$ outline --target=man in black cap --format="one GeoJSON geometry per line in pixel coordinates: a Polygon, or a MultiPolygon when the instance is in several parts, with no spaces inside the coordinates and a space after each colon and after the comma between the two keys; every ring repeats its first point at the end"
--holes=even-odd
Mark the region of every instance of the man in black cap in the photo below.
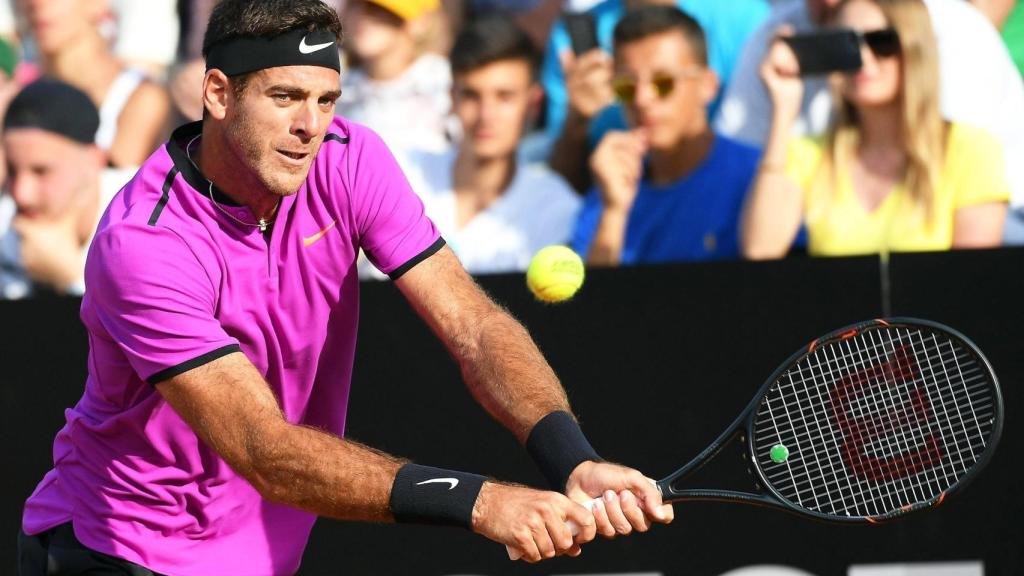
{"type": "Polygon", "coordinates": [[[0,198],[0,299],[16,299],[31,295],[42,288],[61,294],[79,294],[84,290],[83,279],[85,255],[100,216],[112,197],[132,173],[125,171],[104,170],[105,156],[93,142],[100,119],[96,107],[86,95],[72,86],[53,80],[40,80],[25,87],[11,102],[4,116],[3,148],[9,171],[5,193],[0,198]]]}

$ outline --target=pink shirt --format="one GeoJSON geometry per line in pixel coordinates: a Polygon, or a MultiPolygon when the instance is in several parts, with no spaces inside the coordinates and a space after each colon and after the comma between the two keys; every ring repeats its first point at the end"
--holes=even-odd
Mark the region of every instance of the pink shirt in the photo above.
{"type": "MultiPolygon", "coordinates": [[[[86,292],[80,313],[89,335],[89,375],[81,401],[66,413],[67,423],[54,440],[54,466],[26,503],[22,529],[32,535],[72,520],[76,536],[84,545],[170,575],[251,575],[293,573],[297,570],[315,515],[267,502],[196,436],[152,385],[240,349],[253,363],[276,393],[287,420],[343,434],[353,362],[359,302],[356,262],[360,246],[382,271],[395,278],[442,247],[444,243],[387,148],[371,130],[336,117],[301,189],[282,200],[274,226],[266,232],[236,223],[210,202],[208,183],[185,155],[184,145],[202,130],[199,123],[179,127],[168,144],[151,156],[128,186],[115,197],[99,225],[86,266],[86,292]]],[[[222,206],[246,223],[255,220],[246,208],[222,206]]]]}

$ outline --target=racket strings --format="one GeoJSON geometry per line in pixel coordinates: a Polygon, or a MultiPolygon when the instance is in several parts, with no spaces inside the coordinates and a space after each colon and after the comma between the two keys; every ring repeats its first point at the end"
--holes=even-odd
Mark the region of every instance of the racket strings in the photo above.
{"type": "Polygon", "coordinates": [[[767,480],[784,498],[799,506],[825,514],[868,517],[884,515],[934,500],[958,481],[978,461],[994,428],[996,404],[988,372],[965,347],[943,335],[915,329],[878,328],[820,346],[781,376],[763,400],[756,417],[753,434],[755,454],[767,480]],[[778,443],[788,448],[792,455],[781,463],[772,462],[770,452],[778,443]]]}

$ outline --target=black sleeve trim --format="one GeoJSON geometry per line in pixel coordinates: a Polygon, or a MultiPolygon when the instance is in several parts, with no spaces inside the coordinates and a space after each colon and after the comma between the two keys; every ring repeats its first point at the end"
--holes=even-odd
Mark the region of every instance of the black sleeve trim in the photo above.
{"type": "Polygon", "coordinates": [[[397,268],[388,275],[392,280],[396,280],[406,273],[421,262],[434,254],[444,247],[446,243],[442,237],[439,237],[434,243],[419,254],[397,268]]]}
{"type": "Polygon", "coordinates": [[[208,363],[229,354],[241,351],[239,344],[231,344],[214,350],[175,366],[160,371],[150,376],[147,380],[149,384],[154,385],[208,363]]]}
{"type": "Polygon", "coordinates": [[[328,133],[325,137],[325,141],[336,141],[342,144],[349,144],[349,137],[343,137],[337,134],[333,133],[328,133]]]}
{"type": "Polygon", "coordinates": [[[162,195],[155,207],[148,222],[149,226],[155,226],[161,214],[169,199],[169,192],[175,178],[179,171],[175,165],[168,173],[165,179],[162,190],[162,195]]]}

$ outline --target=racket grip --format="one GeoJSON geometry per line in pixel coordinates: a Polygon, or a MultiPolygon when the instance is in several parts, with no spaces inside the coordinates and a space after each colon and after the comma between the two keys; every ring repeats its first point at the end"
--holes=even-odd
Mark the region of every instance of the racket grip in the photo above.
{"type": "MultiPolygon", "coordinates": [[[[598,497],[581,504],[591,512],[594,512],[599,507],[603,505],[602,498],[598,497]]],[[[574,537],[580,533],[580,527],[572,520],[567,520],[566,525],[574,537]]],[[[515,550],[510,546],[506,546],[509,559],[514,561],[519,559],[522,557],[517,550],[515,550]]]]}

